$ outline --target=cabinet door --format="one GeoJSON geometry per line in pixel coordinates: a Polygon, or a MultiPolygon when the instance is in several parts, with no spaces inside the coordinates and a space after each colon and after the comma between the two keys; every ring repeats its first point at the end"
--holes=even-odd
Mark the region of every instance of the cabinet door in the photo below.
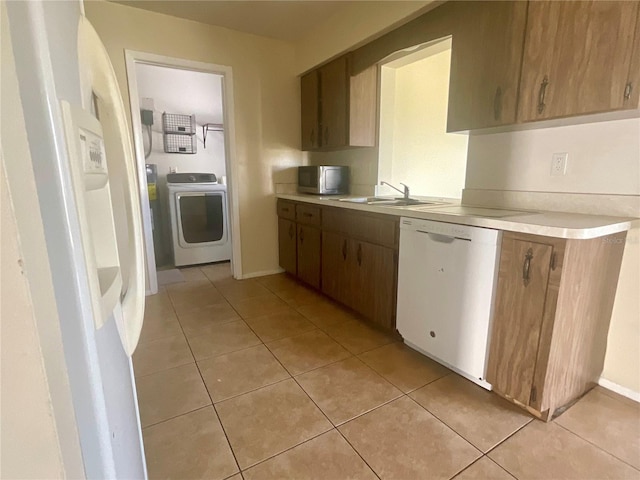
{"type": "Polygon", "coordinates": [[[297,270],[297,253],[296,230],[296,226],[294,222],[283,218],[278,218],[278,229],[279,251],[279,265],[286,271],[296,276],[297,270]]]}
{"type": "Polygon", "coordinates": [[[535,371],[550,270],[550,264],[553,246],[521,240],[505,235],[502,244],[496,302],[490,345],[489,361],[486,378],[495,390],[525,405],[529,405],[532,395],[533,380],[535,371]]]}
{"type": "Polygon", "coordinates": [[[640,96],[640,6],[638,9],[632,54],[631,64],[629,70],[628,82],[625,86],[623,109],[639,108],[640,96]]]}
{"type": "Polygon", "coordinates": [[[351,307],[368,319],[384,328],[391,329],[395,327],[396,271],[396,260],[394,250],[365,242],[350,240],[349,249],[352,253],[348,266],[349,270],[348,279],[349,285],[348,289],[351,293],[351,307]]]}
{"type": "Polygon", "coordinates": [[[609,111],[624,108],[625,87],[628,82],[638,9],[638,1],[530,1],[528,5],[528,15],[520,89],[519,120],[524,122],[528,121],[609,111]]]}
{"type": "Polygon", "coordinates": [[[318,106],[319,96],[318,74],[317,69],[301,77],[301,146],[302,150],[312,150],[319,147],[320,135],[318,130],[319,114],[318,106]]]}
{"type": "Polygon", "coordinates": [[[527,2],[481,1],[455,2],[454,7],[460,22],[453,33],[447,128],[448,131],[461,131],[516,123],[517,98],[520,75],[527,9],[527,2]]]}
{"type": "Polygon", "coordinates": [[[320,145],[327,148],[344,146],[348,145],[348,109],[349,104],[347,58],[343,56],[320,68],[320,113],[322,133],[320,145]]]}
{"type": "Polygon", "coordinates": [[[297,274],[299,279],[316,288],[320,289],[321,248],[321,231],[319,228],[303,225],[298,225],[297,274]]]}
{"type": "Polygon", "coordinates": [[[323,231],[322,236],[321,274],[322,280],[322,292],[335,300],[346,304],[350,294],[347,290],[347,261],[350,252],[348,250],[349,244],[348,239],[344,236],[339,234],[323,231]]]}

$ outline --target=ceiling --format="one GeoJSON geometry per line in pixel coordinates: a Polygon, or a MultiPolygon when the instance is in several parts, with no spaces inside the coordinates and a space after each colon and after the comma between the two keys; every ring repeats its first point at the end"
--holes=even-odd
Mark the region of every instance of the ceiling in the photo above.
{"type": "Polygon", "coordinates": [[[190,20],[290,42],[298,40],[319,24],[326,20],[348,4],[357,3],[365,13],[367,4],[394,3],[398,0],[374,1],[313,1],[303,0],[261,1],[177,0],[110,0],[117,3],[190,20]]]}

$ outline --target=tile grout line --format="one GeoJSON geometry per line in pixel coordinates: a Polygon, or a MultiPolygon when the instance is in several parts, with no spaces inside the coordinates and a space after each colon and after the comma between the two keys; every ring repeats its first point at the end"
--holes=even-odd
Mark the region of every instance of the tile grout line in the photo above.
{"type": "MultiPolygon", "coordinates": [[[[318,437],[336,428],[326,415],[315,403],[308,394],[299,384],[282,363],[273,353],[264,342],[262,344],[280,365],[290,376],[289,378],[283,379],[268,386],[272,386],[292,379],[306,396],[316,407],[327,420],[331,428],[292,446],[287,449],[270,456],[263,460],[244,469],[239,467],[241,472],[245,471],[267,461],[292,449],[318,437]]],[[[254,392],[266,387],[267,386],[263,386],[251,391],[254,392]]],[[[236,398],[250,392],[249,391],[232,398],[236,398]]],[[[249,326],[250,330],[251,326],[249,326]]],[[[214,408],[215,410],[215,403],[214,408]]]]}
{"type": "MultiPolygon", "coordinates": [[[[212,407],[225,438],[234,459],[238,472],[242,472],[235,452],[232,446],[225,428],[221,420],[214,403],[199,366],[196,360],[195,365],[203,385],[211,402],[212,407]]],[[[184,329],[181,324],[179,320],[178,321],[182,332],[186,340],[192,355],[195,361],[195,356],[186,336],[184,329]]],[[[174,312],[177,317],[177,313],[174,305],[174,312]]]]}
{"type": "Polygon", "coordinates": [[[183,413],[178,414],[146,426],[141,426],[142,430],[146,430],[147,429],[167,422],[175,419],[195,412],[213,406],[213,404],[206,404],[208,405],[201,406],[183,413]]]}
{"type": "MultiPolygon", "coordinates": [[[[489,456],[488,455],[504,443],[533,422],[537,420],[539,420],[538,419],[532,417],[530,420],[520,427],[514,431],[502,440],[485,452],[485,455],[489,456]]],[[[494,462],[497,463],[499,462],[494,462]]]]}
{"type": "MultiPolygon", "coordinates": [[[[345,350],[351,355],[342,359],[333,361],[329,363],[316,367],[306,371],[293,374],[280,360],[271,348],[270,346],[265,343],[263,344],[269,351],[272,355],[289,374],[293,378],[303,375],[327,366],[332,365],[341,361],[354,357],[354,355],[349,352],[345,348],[345,350]]],[[[287,337],[276,341],[294,338],[296,338],[296,336],[293,337],[287,337]]],[[[297,336],[300,336],[314,331],[313,330],[309,332],[306,332],[297,336]]],[[[337,344],[343,348],[342,346],[337,344]]]]}
{"type": "Polygon", "coordinates": [[[475,460],[464,468],[451,477],[450,476],[450,480],[453,480],[459,475],[466,471],[484,458],[485,458],[489,461],[494,464],[509,475],[511,477],[516,480],[518,480],[516,477],[503,467],[485,454],[483,454],[475,460]]]}
{"type": "Polygon", "coordinates": [[[241,470],[241,473],[250,470],[255,467],[271,460],[281,455],[298,447],[318,438],[319,437],[332,431],[337,429],[332,426],[332,428],[317,434],[296,444],[270,456],[255,463],[247,467],[243,470],[241,470]]]}
{"type": "Polygon", "coordinates": [[[583,437],[582,436],[559,423],[554,422],[554,424],[568,432],[574,435],[588,443],[598,449],[616,459],[624,463],[632,468],[640,473],[640,469],[629,463],[623,459],[612,453],[599,446],[591,441],[583,437]]]}
{"type": "Polygon", "coordinates": [[[368,463],[356,448],[336,426],[335,428],[338,433],[347,443],[353,450],[358,456],[373,473],[379,480],[382,480],[381,476],[377,473],[375,469],[368,463]]]}
{"type": "MultiPolygon", "coordinates": [[[[320,412],[323,414],[334,430],[336,430],[339,435],[343,437],[348,444],[353,450],[362,460],[374,474],[378,479],[382,479],[362,456],[354,446],[347,440],[339,429],[315,401],[298,381],[294,376],[293,379],[299,387],[320,412]]],[[[347,423],[348,422],[344,422],[339,425],[347,423]]],[[[350,421],[354,419],[348,420],[350,421]]]]}
{"type": "MultiPolygon", "coordinates": [[[[134,375],[136,380],[142,379],[150,376],[153,375],[165,372],[196,363],[196,362],[195,358],[194,360],[187,363],[184,363],[179,365],[175,365],[164,369],[141,375],[135,375],[135,371],[134,370],[134,375]]],[[[185,338],[185,342],[186,342],[188,347],[188,343],[186,339],[185,338]]],[[[190,352],[191,352],[191,349],[189,348],[190,352]]]]}

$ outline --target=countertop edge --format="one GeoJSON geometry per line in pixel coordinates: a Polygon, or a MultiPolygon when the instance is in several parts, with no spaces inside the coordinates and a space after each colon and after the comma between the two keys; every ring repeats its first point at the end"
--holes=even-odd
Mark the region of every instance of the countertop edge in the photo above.
{"type": "MultiPolygon", "coordinates": [[[[390,215],[464,225],[559,238],[587,240],[627,231],[640,225],[640,219],[608,216],[579,214],[575,213],[539,211],[530,213],[526,216],[516,216],[499,218],[455,215],[432,211],[422,206],[422,210],[416,210],[411,207],[395,207],[372,205],[335,201],[330,198],[310,195],[294,194],[276,194],[276,197],[285,200],[295,201],[336,208],[341,208],[358,211],[390,215]],[[598,220],[599,224],[582,227],[564,226],[553,224],[545,224],[545,217],[549,222],[554,218],[562,215],[580,221],[598,220]],[[526,222],[527,217],[538,222],[526,222]]],[[[433,208],[441,207],[444,205],[434,205],[433,208]]]]}

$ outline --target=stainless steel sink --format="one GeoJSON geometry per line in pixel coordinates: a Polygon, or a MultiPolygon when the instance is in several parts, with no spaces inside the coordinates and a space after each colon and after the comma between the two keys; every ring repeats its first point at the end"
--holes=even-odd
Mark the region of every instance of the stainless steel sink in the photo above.
{"type": "Polygon", "coordinates": [[[443,205],[443,202],[427,201],[412,199],[380,197],[354,197],[350,198],[335,199],[338,201],[371,205],[394,206],[428,205],[443,205]]]}

